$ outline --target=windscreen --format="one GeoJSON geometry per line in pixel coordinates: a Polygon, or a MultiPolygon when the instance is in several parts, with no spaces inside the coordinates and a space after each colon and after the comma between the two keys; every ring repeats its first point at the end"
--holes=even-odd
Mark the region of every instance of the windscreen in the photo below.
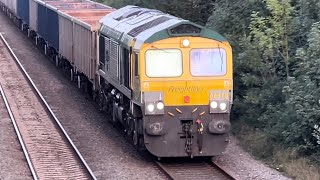
{"type": "Polygon", "coordinates": [[[190,55],[190,64],[191,74],[194,76],[221,76],[226,74],[227,65],[226,62],[226,52],[224,49],[220,48],[214,48],[212,49],[192,49],[190,55]]]}
{"type": "Polygon", "coordinates": [[[182,54],[180,50],[178,49],[156,49],[154,50],[148,50],[146,53],[146,75],[149,77],[177,77],[181,76],[183,71],[182,54]]]}

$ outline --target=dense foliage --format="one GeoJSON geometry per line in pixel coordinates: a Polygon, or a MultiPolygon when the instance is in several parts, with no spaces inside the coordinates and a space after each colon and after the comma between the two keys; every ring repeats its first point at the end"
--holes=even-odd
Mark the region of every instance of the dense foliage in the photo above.
{"type": "Polygon", "coordinates": [[[97,0],[97,1],[106,3],[107,4],[113,7],[119,8],[129,4],[131,5],[135,5],[143,7],[155,9],[163,11],[173,15],[187,19],[202,25],[205,25],[208,19],[212,13],[214,2],[216,0],[97,0]]]}
{"type": "Polygon", "coordinates": [[[245,121],[250,125],[266,133],[271,142],[277,142],[289,147],[293,147],[303,153],[310,154],[320,153],[319,133],[320,117],[320,2],[316,0],[227,0],[218,0],[215,5],[215,9],[207,24],[211,28],[223,33],[231,40],[235,51],[235,84],[236,94],[234,110],[234,120],[245,121]]]}
{"type": "Polygon", "coordinates": [[[320,2],[316,0],[162,0],[158,1],[148,0],[105,0],[105,3],[115,7],[119,7],[129,4],[133,4],[145,7],[158,9],[183,18],[202,24],[219,32],[229,39],[234,49],[235,101],[233,109],[233,120],[245,122],[252,127],[267,134],[269,140],[290,147],[296,148],[300,152],[310,155],[320,154],[320,24],[320,2]]]}

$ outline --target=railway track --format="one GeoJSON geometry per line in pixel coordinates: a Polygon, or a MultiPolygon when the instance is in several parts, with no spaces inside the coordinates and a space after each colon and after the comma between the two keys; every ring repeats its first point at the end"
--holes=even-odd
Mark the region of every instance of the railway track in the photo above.
{"type": "Polygon", "coordinates": [[[2,35],[0,33],[0,87],[1,99],[5,103],[7,110],[12,121],[20,143],[34,179],[96,179],[96,178],[76,147],[73,143],[68,135],[39,91],[2,35]]]}
{"type": "Polygon", "coordinates": [[[156,163],[163,173],[165,173],[169,179],[180,180],[191,180],[202,179],[211,180],[209,179],[216,180],[234,180],[236,179],[226,172],[220,167],[210,160],[206,159],[207,160],[195,159],[176,159],[167,162],[163,161],[156,161],[156,163]]]}

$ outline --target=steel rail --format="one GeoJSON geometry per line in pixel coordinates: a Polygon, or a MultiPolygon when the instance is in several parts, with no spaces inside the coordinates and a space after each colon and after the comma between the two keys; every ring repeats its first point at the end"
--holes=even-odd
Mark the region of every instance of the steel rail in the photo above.
{"type": "Polygon", "coordinates": [[[171,174],[167,171],[166,170],[165,166],[160,163],[162,162],[156,161],[155,162],[155,163],[162,172],[163,174],[164,172],[164,176],[165,174],[167,178],[171,180],[178,179],[178,177],[175,177],[177,176],[171,174]]]}
{"type": "Polygon", "coordinates": [[[26,159],[32,175],[34,179],[34,180],[38,180],[38,178],[31,160],[28,152],[26,148],[25,143],[22,138],[20,131],[17,125],[16,121],[12,112],[9,104],[4,91],[1,84],[0,85],[0,93],[3,99],[7,110],[9,114],[10,118],[12,122],[17,135],[19,141],[26,159]]]}
{"type": "Polygon", "coordinates": [[[227,170],[224,170],[226,169],[212,160],[211,161],[211,162],[213,165],[214,166],[219,169],[221,170],[219,171],[226,173],[231,179],[236,180],[237,180],[237,177],[236,179],[235,174],[227,172],[227,170]]]}
{"type": "Polygon", "coordinates": [[[42,104],[43,105],[44,105],[46,110],[47,110],[49,115],[54,119],[56,123],[59,127],[68,141],[68,142],[72,147],[72,148],[78,156],[81,162],[85,167],[92,179],[97,180],[97,179],[81,154],[67,133],[58,119],[53,112],[49,105],[46,101],[41,93],[38,89],[25,69],[21,63],[18,58],[15,54],[2,34],[1,32],[0,34],[1,40],[2,40],[9,52],[12,57],[22,72],[23,76],[27,79],[28,84],[31,85],[33,90],[39,99],[42,104]]]}

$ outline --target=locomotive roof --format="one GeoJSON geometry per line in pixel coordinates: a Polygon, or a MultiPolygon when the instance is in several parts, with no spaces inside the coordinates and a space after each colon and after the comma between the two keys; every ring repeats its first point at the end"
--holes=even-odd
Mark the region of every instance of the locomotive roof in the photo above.
{"type": "Polygon", "coordinates": [[[100,20],[101,25],[102,23],[101,33],[109,37],[111,37],[117,40],[121,43],[127,46],[134,40],[136,41],[134,49],[138,50],[143,43],[151,43],[163,39],[170,37],[185,36],[198,36],[216,40],[221,41],[226,41],[226,39],[222,36],[216,32],[208,29],[204,27],[191,22],[162,12],[157,10],[142,8],[135,6],[127,6],[112,12],[100,20]]]}

